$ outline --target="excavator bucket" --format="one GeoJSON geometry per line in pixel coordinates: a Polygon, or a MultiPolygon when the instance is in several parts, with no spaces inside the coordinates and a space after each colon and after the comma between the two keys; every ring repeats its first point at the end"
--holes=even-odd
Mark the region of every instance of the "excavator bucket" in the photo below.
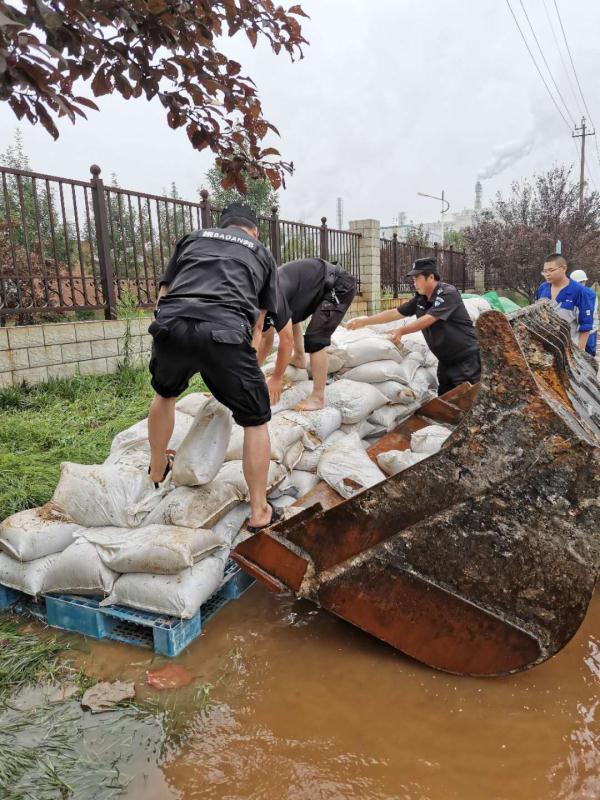
{"type": "Polygon", "coordinates": [[[594,361],[571,345],[568,327],[552,310],[549,303],[541,303],[507,317],[496,310],[482,314],[477,323],[482,355],[482,378],[479,386],[464,385],[426,404],[368,451],[373,459],[384,450],[409,448],[411,433],[436,421],[456,426],[441,451],[345,501],[323,482],[299,501],[292,517],[240,543],[233,555],[240,565],[275,591],[292,591],[426,664],[451,673],[482,676],[502,675],[523,670],[545,661],[567,644],[584,619],[600,566],[600,392],[594,361]]]}

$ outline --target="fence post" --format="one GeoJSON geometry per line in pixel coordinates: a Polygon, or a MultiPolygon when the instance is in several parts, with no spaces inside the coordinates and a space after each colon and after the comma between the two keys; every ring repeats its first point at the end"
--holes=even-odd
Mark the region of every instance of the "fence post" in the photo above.
{"type": "Polygon", "coordinates": [[[270,249],[277,265],[281,265],[282,261],[280,230],[278,214],[278,207],[273,205],[270,221],[270,249]]]}
{"type": "Polygon", "coordinates": [[[328,233],[327,220],[326,216],[321,218],[320,239],[320,258],[321,258],[327,261],[329,260],[329,250],[328,233]]]}
{"type": "Polygon", "coordinates": [[[117,307],[114,279],[114,274],[110,246],[110,239],[104,185],[100,176],[101,168],[95,164],[90,167],[92,177],[90,181],[92,198],[92,205],[95,223],[98,259],[105,307],[105,320],[117,319],[117,307]]]}
{"type": "Polygon", "coordinates": [[[380,232],[380,221],[372,219],[349,221],[349,230],[360,235],[359,244],[359,256],[361,283],[361,294],[367,305],[367,313],[372,314],[380,311],[381,291],[381,255],[380,232]]]}
{"type": "Polygon", "coordinates": [[[466,254],[464,251],[462,254],[462,279],[463,291],[466,291],[466,254]]]}
{"type": "Polygon", "coordinates": [[[398,288],[399,290],[398,281],[398,237],[397,233],[393,233],[392,239],[393,245],[392,253],[393,255],[393,273],[394,277],[393,282],[393,288],[394,298],[398,297],[398,288]]]}
{"type": "Polygon", "coordinates": [[[212,227],[211,213],[209,194],[206,189],[202,189],[200,193],[201,197],[201,222],[203,228],[208,228],[212,227]]]}

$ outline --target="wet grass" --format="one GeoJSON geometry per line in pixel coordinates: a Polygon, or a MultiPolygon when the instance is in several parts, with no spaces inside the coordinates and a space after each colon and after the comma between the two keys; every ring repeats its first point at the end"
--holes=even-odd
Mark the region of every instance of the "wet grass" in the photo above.
{"type": "MultiPolygon", "coordinates": [[[[82,377],[40,385],[0,390],[0,521],[16,511],[41,505],[51,498],[58,479],[62,460],[88,464],[102,463],[107,456],[112,439],[116,434],[147,415],[147,410],[153,395],[147,370],[123,368],[113,375],[82,377]]],[[[205,387],[197,377],[189,391],[202,391],[205,387]]]]}

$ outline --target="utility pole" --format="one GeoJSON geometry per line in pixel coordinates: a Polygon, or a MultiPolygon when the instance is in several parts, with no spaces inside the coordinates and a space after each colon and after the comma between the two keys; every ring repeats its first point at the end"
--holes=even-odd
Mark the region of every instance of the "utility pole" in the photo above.
{"type": "Polygon", "coordinates": [[[576,127],[575,131],[572,135],[573,138],[582,138],[581,151],[580,180],[580,192],[579,209],[582,210],[583,206],[583,202],[585,182],[585,141],[586,137],[595,135],[595,131],[590,132],[586,132],[586,122],[585,117],[582,117],[581,123],[581,127],[576,127]]]}

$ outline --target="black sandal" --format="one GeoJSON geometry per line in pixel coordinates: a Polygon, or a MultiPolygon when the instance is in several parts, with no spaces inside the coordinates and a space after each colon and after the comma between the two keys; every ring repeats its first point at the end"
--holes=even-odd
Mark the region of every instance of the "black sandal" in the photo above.
{"type": "MultiPolygon", "coordinates": [[[[173,466],[173,456],[167,450],[167,464],[161,480],[158,482],[153,481],[154,486],[155,490],[160,488],[160,484],[164,482],[168,475],[171,471],[173,466]]],[[[148,475],[150,475],[151,469],[151,465],[148,468],[148,475]]]]}
{"type": "Polygon", "coordinates": [[[268,504],[272,511],[271,521],[265,525],[261,526],[254,526],[246,525],[245,528],[249,533],[254,534],[266,529],[279,522],[283,519],[284,515],[284,509],[280,508],[275,508],[269,501],[268,504]]]}

